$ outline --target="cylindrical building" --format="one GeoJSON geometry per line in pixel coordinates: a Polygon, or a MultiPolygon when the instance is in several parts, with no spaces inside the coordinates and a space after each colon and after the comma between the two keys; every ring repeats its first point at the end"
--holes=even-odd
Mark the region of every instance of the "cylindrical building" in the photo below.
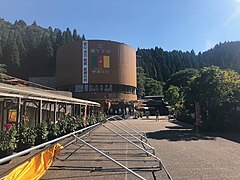
{"type": "Polygon", "coordinates": [[[103,40],[90,40],[86,41],[77,41],[66,44],[58,48],[57,52],[56,73],[57,89],[71,91],[75,97],[78,97],[82,99],[87,99],[100,102],[107,100],[124,100],[128,101],[137,99],[136,90],[136,53],[135,49],[123,43],[103,40]]]}

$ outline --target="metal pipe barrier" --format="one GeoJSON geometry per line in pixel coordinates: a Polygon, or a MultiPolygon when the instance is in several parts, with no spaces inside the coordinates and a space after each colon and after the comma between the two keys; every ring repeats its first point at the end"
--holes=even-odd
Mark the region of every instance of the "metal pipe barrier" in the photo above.
{"type": "Polygon", "coordinates": [[[110,160],[121,167],[124,168],[124,169],[137,177],[142,180],[145,180],[145,178],[144,178],[127,167],[115,160],[109,156],[98,149],[85,141],[82,139],[73,134],[73,136],[83,143],[96,151],[107,158],[108,159],[110,160]]]}
{"type": "MultiPolygon", "coordinates": [[[[144,131],[132,124],[126,121],[126,123],[132,126],[137,130],[140,132],[142,132],[146,138],[146,135],[144,131]]],[[[126,120],[121,117],[117,115],[116,116],[123,120],[126,120]]]]}
{"type": "Polygon", "coordinates": [[[140,139],[131,134],[127,131],[120,127],[116,125],[110,121],[108,121],[108,122],[119,129],[123,131],[132,137],[139,141],[143,144],[147,146],[152,150],[153,150],[154,153],[154,148],[140,139]]]}
{"type": "MultiPolygon", "coordinates": [[[[125,127],[133,131],[142,137],[141,138],[141,139],[144,138],[147,143],[147,137],[142,135],[142,134],[130,127],[125,125],[126,124],[122,123],[119,121],[114,117],[113,118],[113,119],[121,124],[125,127]]],[[[124,120],[123,118],[122,120],[124,120]]],[[[144,134],[145,134],[145,133],[144,132],[144,134]]]]}
{"type": "MultiPolygon", "coordinates": [[[[141,137],[141,141],[143,137],[144,138],[146,142],[150,145],[152,145],[148,142],[145,132],[140,129],[132,124],[127,122],[127,121],[124,122],[130,125],[130,126],[127,126],[123,123],[122,123],[115,118],[116,117],[118,117],[123,120],[126,120],[121,117],[117,115],[111,118],[115,119],[114,120],[120,123],[126,127],[132,130],[136,133],[138,133],[141,137]],[[137,129],[141,131],[144,135],[144,136],[140,133],[136,131],[130,127],[131,126],[135,127],[135,129],[137,129]]],[[[153,154],[155,155],[155,150],[153,150],[153,154]]],[[[143,145],[144,147],[144,144],[143,145]]]]}
{"type": "Polygon", "coordinates": [[[143,148],[136,144],[120,134],[110,128],[103,124],[101,125],[104,127],[115,134],[116,134],[122,138],[138,148],[143,151],[150,156],[158,160],[161,166],[164,170],[169,179],[172,180],[172,177],[171,176],[162,162],[162,160],[153,154],[147,151],[143,148]]]}

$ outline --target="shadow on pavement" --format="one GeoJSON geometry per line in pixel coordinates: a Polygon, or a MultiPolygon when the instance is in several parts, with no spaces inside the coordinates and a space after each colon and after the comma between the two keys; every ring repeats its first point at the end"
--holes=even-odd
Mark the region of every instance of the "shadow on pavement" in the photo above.
{"type": "Polygon", "coordinates": [[[165,128],[170,129],[185,129],[186,131],[186,128],[185,127],[177,126],[165,126],[165,128]]]}
{"type": "Polygon", "coordinates": [[[207,136],[196,133],[191,130],[173,129],[169,129],[171,130],[163,130],[154,132],[150,132],[146,133],[147,137],[150,138],[154,139],[161,140],[165,139],[171,141],[188,141],[205,140],[215,140],[215,137],[207,136]]]}
{"type": "Polygon", "coordinates": [[[215,136],[220,137],[224,139],[232,141],[238,143],[240,143],[240,133],[223,133],[221,134],[215,134],[215,136]]]}
{"type": "MultiPolygon", "coordinates": [[[[209,137],[213,138],[220,137],[224,139],[238,143],[240,143],[240,133],[234,133],[228,132],[230,133],[225,132],[225,133],[223,132],[221,133],[203,133],[199,136],[204,137],[210,138],[209,137]]],[[[189,130],[193,128],[193,125],[179,121],[178,121],[174,120],[176,121],[171,121],[171,123],[178,125],[176,126],[165,126],[165,128],[172,129],[189,129],[189,130]]],[[[196,135],[198,133],[195,133],[194,131],[191,133],[196,135]]]]}
{"type": "Polygon", "coordinates": [[[215,140],[217,136],[218,137],[231,141],[238,143],[240,143],[240,133],[196,133],[193,129],[192,131],[193,126],[190,124],[189,124],[182,122],[176,121],[170,121],[177,126],[165,126],[165,128],[167,129],[153,132],[150,132],[146,133],[147,137],[149,138],[161,140],[165,139],[171,141],[187,141],[206,140],[215,140]]]}

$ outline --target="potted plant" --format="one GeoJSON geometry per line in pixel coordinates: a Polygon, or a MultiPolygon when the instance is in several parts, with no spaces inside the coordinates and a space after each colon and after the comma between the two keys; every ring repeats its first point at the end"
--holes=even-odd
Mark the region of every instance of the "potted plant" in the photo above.
{"type": "Polygon", "coordinates": [[[60,134],[60,136],[62,136],[66,134],[67,134],[67,122],[64,118],[60,118],[62,119],[59,119],[58,123],[60,134]]]}
{"type": "MultiPolygon", "coordinates": [[[[7,123],[4,130],[0,132],[0,159],[10,155],[12,154],[14,149],[16,148],[17,144],[17,137],[16,139],[17,132],[15,126],[9,123],[7,123]]],[[[6,163],[8,163],[7,161],[6,163]]]]}
{"type": "Polygon", "coordinates": [[[88,115],[87,121],[87,125],[89,125],[87,126],[92,125],[96,123],[96,117],[93,115],[89,116],[88,115]]]}
{"type": "Polygon", "coordinates": [[[76,118],[76,122],[77,130],[79,130],[83,128],[84,127],[83,123],[83,119],[81,117],[77,116],[76,118]]]}
{"type": "Polygon", "coordinates": [[[76,130],[78,125],[77,124],[76,118],[72,116],[68,115],[65,117],[65,121],[67,122],[67,126],[66,131],[68,133],[70,133],[76,130]]]}
{"type": "Polygon", "coordinates": [[[91,113],[93,114],[87,116],[87,126],[92,125],[98,122],[99,122],[99,116],[97,115],[96,117],[95,114],[91,113]]]}
{"type": "Polygon", "coordinates": [[[38,145],[43,143],[47,141],[48,139],[48,132],[49,134],[48,129],[47,123],[43,122],[45,123],[42,123],[35,127],[36,138],[35,139],[35,145],[38,145]]]}
{"type": "Polygon", "coordinates": [[[17,152],[19,152],[29,148],[34,145],[35,140],[36,136],[36,134],[33,127],[31,127],[25,122],[26,123],[21,123],[19,128],[18,133],[17,140],[18,138],[17,148],[17,152]]]}
{"type": "Polygon", "coordinates": [[[48,133],[49,131],[48,136],[48,140],[52,140],[57,138],[58,136],[59,138],[60,132],[59,126],[60,125],[53,123],[49,125],[48,128],[48,133]]]}
{"type": "Polygon", "coordinates": [[[97,122],[102,122],[106,120],[106,117],[104,113],[100,112],[99,111],[99,115],[98,113],[96,120],[97,118],[97,122]]]}

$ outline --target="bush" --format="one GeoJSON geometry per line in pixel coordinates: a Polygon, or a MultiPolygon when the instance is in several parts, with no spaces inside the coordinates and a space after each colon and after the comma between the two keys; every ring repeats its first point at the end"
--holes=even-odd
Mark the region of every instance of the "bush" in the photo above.
{"type": "Polygon", "coordinates": [[[47,123],[42,123],[36,127],[35,128],[36,136],[35,141],[35,145],[41,144],[47,141],[48,139],[48,132],[49,134],[48,130],[48,126],[47,123]]]}
{"type": "Polygon", "coordinates": [[[21,123],[19,128],[18,133],[17,140],[18,138],[18,144],[29,144],[34,145],[35,140],[36,136],[36,134],[33,127],[31,127],[25,122],[26,123],[21,123]]]}
{"type": "Polygon", "coordinates": [[[58,137],[59,137],[60,133],[60,130],[58,122],[57,124],[53,123],[49,125],[48,128],[48,133],[49,131],[48,136],[48,140],[52,140],[58,137]]]}
{"type": "Polygon", "coordinates": [[[106,115],[104,113],[100,112],[97,116],[97,122],[102,122],[106,120],[106,115]]]}
{"type": "Polygon", "coordinates": [[[16,129],[14,125],[8,123],[8,124],[5,125],[5,130],[1,131],[0,134],[0,150],[3,151],[10,150],[14,150],[16,148],[17,144],[17,139],[16,137],[17,133],[16,129]]]}

